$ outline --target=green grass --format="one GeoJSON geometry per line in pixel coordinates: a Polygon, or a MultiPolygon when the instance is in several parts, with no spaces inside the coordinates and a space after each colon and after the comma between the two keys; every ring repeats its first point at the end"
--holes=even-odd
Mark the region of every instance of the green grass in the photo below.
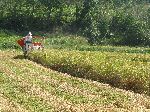
{"type": "Polygon", "coordinates": [[[0,30],[0,49],[19,49],[20,48],[18,44],[17,46],[17,43],[16,43],[19,38],[21,38],[21,37],[16,35],[16,34],[3,30],[0,30]]]}
{"type": "Polygon", "coordinates": [[[42,64],[43,65],[64,73],[68,73],[74,76],[90,79],[95,80],[106,83],[108,83],[116,87],[123,88],[128,90],[132,90],[139,93],[144,93],[149,95],[150,87],[149,88],[150,80],[149,68],[150,64],[150,55],[148,54],[137,54],[119,53],[113,52],[115,53],[103,52],[92,52],[82,51],[54,50],[45,50],[44,52],[42,51],[35,51],[29,54],[29,59],[30,59],[37,62],[42,64]]]}
{"type": "Polygon", "coordinates": [[[112,46],[106,45],[108,46],[104,45],[106,46],[100,45],[90,45],[84,37],[82,37],[74,35],[70,35],[66,34],[67,35],[61,34],[50,34],[46,36],[49,38],[46,38],[45,45],[46,48],[59,49],[75,50],[84,51],[93,51],[110,52],[114,52],[131,53],[140,53],[144,54],[146,53],[150,53],[150,48],[142,47],[136,47],[120,46],[112,46]]]}
{"type": "MultiPolygon", "coordinates": [[[[33,36],[35,35],[40,36],[44,36],[46,37],[45,42],[40,40],[41,39],[35,39],[34,41],[42,42],[45,47],[45,48],[52,49],[64,49],[71,50],[88,51],[94,51],[109,52],[113,52],[130,53],[139,53],[141,54],[150,53],[150,48],[138,47],[119,46],[108,46],[96,45],[94,46],[90,45],[84,37],[76,36],[78,35],[61,34],[51,34],[47,33],[44,35],[43,33],[33,32],[33,36]]],[[[19,45],[18,45],[16,41],[26,35],[24,32],[19,34],[15,33],[12,33],[6,30],[0,30],[0,49],[21,49],[19,45]]]]}

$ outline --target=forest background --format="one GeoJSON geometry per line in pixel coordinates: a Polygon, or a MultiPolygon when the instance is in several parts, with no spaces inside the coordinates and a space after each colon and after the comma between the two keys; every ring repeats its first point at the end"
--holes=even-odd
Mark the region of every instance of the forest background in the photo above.
{"type": "Polygon", "coordinates": [[[93,45],[97,44],[110,45],[116,45],[139,46],[150,46],[150,0],[0,0],[0,29],[5,29],[11,31],[11,30],[17,32],[32,31],[55,32],[68,33],[80,35],[86,37],[89,43],[93,45]]]}

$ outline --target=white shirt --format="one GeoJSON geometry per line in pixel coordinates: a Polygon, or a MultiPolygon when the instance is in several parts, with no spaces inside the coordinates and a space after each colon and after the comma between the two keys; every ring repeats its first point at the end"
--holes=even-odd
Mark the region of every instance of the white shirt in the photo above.
{"type": "Polygon", "coordinates": [[[25,38],[25,42],[26,41],[32,42],[32,36],[26,36],[25,38]]]}

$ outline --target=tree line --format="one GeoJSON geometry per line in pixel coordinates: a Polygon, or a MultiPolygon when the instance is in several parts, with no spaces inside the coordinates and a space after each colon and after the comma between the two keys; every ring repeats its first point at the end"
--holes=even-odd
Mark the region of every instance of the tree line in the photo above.
{"type": "Polygon", "coordinates": [[[0,28],[5,29],[19,31],[31,30],[38,31],[54,31],[57,29],[67,32],[77,33],[86,37],[91,44],[102,44],[125,45],[129,45],[133,46],[140,45],[150,45],[149,39],[150,35],[150,0],[0,0],[0,28]]]}

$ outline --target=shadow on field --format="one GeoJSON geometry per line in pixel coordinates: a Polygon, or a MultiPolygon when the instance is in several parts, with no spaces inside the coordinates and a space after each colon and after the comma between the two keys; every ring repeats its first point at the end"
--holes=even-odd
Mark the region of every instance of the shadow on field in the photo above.
{"type": "Polygon", "coordinates": [[[15,59],[27,59],[23,56],[25,55],[18,55],[13,58],[15,59]]]}

